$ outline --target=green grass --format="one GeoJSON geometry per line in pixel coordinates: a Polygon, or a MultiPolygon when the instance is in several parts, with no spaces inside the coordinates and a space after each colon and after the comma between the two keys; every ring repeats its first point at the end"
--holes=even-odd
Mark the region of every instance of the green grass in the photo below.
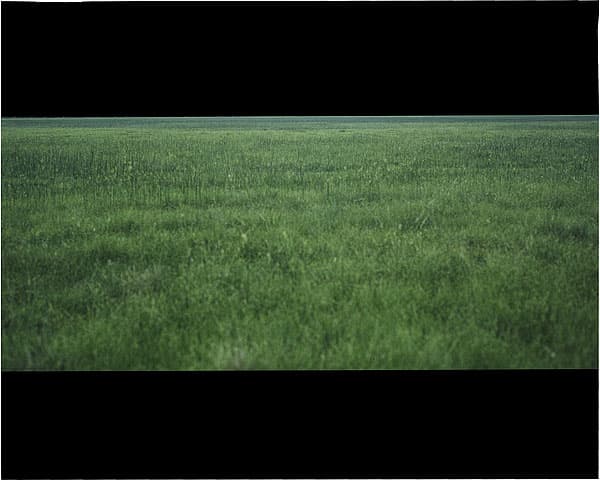
{"type": "Polygon", "coordinates": [[[9,369],[358,369],[597,368],[598,360],[598,117],[448,118],[297,118],[285,119],[4,119],[2,125],[2,368],[9,369]]]}

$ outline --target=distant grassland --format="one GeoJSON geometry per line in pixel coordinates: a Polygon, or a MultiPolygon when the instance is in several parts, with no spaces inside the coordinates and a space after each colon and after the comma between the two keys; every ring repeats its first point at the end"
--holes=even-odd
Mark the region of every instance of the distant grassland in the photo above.
{"type": "Polygon", "coordinates": [[[4,119],[2,123],[2,369],[416,369],[597,367],[598,289],[598,117],[400,118],[296,118],[280,119],[4,119]]]}

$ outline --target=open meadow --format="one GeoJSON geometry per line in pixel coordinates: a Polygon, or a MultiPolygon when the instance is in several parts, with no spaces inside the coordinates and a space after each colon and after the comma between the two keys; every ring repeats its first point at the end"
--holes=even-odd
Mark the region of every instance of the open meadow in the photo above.
{"type": "Polygon", "coordinates": [[[375,117],[37,119],[2,119],[1,141],[1,276],[2,368],[35,370],[327,369],[597,368],[598,359],[598,116],[588,117],[375,117]]]}

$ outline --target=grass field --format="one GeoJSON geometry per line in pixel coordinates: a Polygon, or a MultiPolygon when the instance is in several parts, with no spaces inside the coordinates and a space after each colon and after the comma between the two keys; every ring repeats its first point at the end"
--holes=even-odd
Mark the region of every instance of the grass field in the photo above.
{"type": "Polygon", "coordinates": [[[295,118],[149,119],[2,119],[2,263],[2,369],[417,369],[598,367],[598,117],[376,118],[295,118]]]}

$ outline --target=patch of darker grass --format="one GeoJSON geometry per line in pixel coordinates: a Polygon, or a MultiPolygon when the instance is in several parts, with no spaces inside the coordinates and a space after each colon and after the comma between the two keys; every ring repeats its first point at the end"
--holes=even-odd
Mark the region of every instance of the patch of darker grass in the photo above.
{"type": "Polygon", "coordinates": [[[139,233],[142,229],[142,225],[139,223],[132,220],[121,220],[111,223],[107,228],[107,232],[110,233],[130,235],[132,234],[139,233]]]}
{"type": "Polygon", "coordinates": [[[584,224],[580,223],[569,225],[563,223],[553,222],[548,222],[537,229],[538,233],[553,236],[563,241],[567,241],[588,242],[597,239],[597,231],[596,227],[592,228],[592,225],[584,224]]]}
{"type": "Polygon", "coordinates": [[[444,255],[435,255],[425,260],[422,264],[419,274],[423,282],[423,285],[436,292],[445,284],[452,285],[454,289],[461,282],[466,279],[470,271],[469,267],[465,259],[457,254],[446,254],[444,255]]]}

